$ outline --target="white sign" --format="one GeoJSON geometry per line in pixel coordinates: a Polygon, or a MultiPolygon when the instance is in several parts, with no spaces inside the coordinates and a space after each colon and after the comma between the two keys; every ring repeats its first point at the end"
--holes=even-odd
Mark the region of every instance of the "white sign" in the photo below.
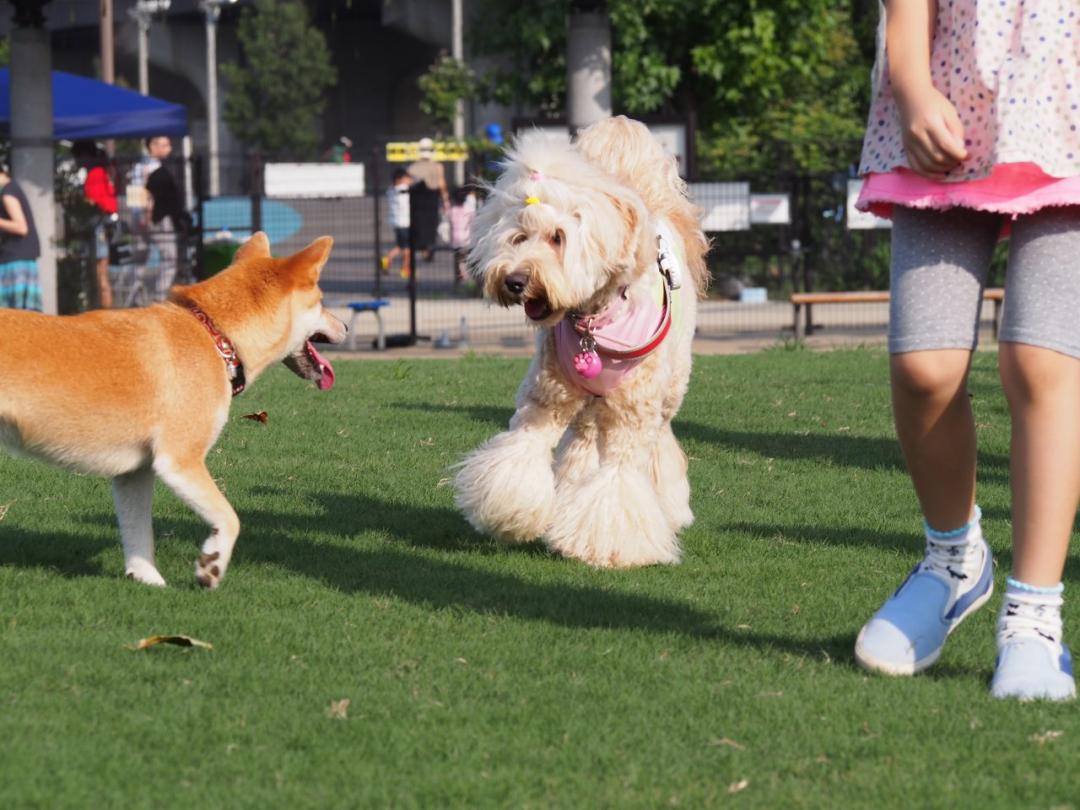
{"type": "Polygon", "coordinates": [[[708,182],[689,184],[689,193],[692,200],[703,212],[701,228],[708,232],[749,230],[750,224],[750,194],[748,182],[708,182]]]}
{"type": "Polygon", "coordinates": [[[861,192],[863,180],[859,179],[849,179],[847,183],[847,197],[846,210],[847,228],[852,229],[862,229],[891,228],[892,224],[891,220],[878,217],[873,214],[861,211],[854,206],[861,192]]]}
{"type": "Polygon", "coordinates": [[[770,193],[766,194],[750,194],[750,222],[757,224],[772,224],[785,225],[791,223],[790,206],[790,195],[781,193],[770,193]]]}
{"type": "Polygon", "coordinates": [[[364,164],[360,163],[269,163],[264,168],[264,190],[267,197],[275,198],[334,198],[363,196],[365,192],[364,164]]]}

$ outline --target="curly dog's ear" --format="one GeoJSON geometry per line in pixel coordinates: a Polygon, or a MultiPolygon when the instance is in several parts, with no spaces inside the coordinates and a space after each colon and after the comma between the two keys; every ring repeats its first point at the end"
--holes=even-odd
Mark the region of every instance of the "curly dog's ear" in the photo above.
{"type": "Polygon", "coordinates": [[[645,227],[648,218],[644,206],[636,196],[608,194],[606,195],[617,212],[622,226],[623,234],[621,249],[617,257],[613,257],[621,265],[638,266],[645,250],[652,244],[652,240],[648,239],[645,227]]]}

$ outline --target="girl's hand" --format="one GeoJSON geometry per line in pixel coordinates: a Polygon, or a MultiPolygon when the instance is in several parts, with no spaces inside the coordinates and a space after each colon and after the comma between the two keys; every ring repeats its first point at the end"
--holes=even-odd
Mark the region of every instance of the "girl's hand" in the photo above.
{"type": "Polygon", "coordinates": [[[940,181],[946,172],[958,166],[968,155],[964,142],[963,126],[954,105],[933,86],[930,85],[906,97],[896,97],[901,120],[903,142],[911,169],[921,176],[940,181]]]}

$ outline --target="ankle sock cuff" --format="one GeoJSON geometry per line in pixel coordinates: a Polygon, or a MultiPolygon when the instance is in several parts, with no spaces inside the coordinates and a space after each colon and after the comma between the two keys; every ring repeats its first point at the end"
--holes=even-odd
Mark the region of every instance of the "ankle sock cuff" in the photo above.
{"type": "Polygon", "coordinates": [[[1040,595],[1059,595],[1063,593],[1064,585],[1060,581],[1057,585],[1047,587],[1030,585],[1021,581],[1017,580],[1010,576],[1006,579],[1006,584],[1008,588],[1024,593],[1040,595]]]}
{"type": "Polygon", "coordinates": [[[968,523],[958,528],[947,531],[940,531],[932,528],[924,517],[924,528],[926,536],[933,540],[953,540],[962,539],[972,528],[980,523],[982,513],[980,508],[976,505],[974,509],[973,515],[968,523]]]}

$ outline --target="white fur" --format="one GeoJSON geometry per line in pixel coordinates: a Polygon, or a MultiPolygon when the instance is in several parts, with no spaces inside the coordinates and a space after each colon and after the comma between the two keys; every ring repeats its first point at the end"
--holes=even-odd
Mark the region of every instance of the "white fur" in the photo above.
{"type": "Polygon", "coordinates": [[[535,133],[519,140],[476,220],[470,262],[487,296],[507,306],[530,301],[540,329],[535,357],[521,385],[510,429],[490,439],[461,462],[455,479],[456,503],[473,527],[516,542],[540,537],[555,551],[598,567],[626,567],[680,561],[678,531],[693,522],[686,459],[671,430],[670,421],[679,408],[689,379],[697,297],[705,286],[704,252],[708,248],[673,162],[642,125],[620,117],[591,127],[572,145],[566,137],[535,133]],[[689,266],[679,293],[679,327],[612,392],[601,398],[590,396],[568,378],[557,360],[552,330],[568,312],[597,312],[624,288],[629,296],[647,295],[656,274],[658,223],[664,222],[689,266]]]}

